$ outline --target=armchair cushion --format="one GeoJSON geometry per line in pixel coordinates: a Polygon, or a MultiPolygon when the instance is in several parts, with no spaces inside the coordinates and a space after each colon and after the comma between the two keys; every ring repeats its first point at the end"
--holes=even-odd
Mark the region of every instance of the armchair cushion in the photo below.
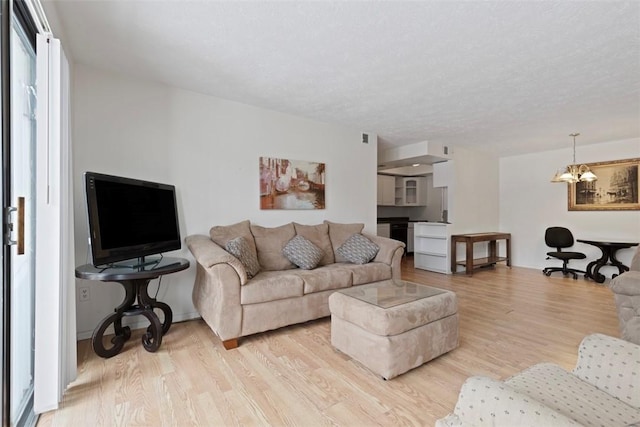
{"type": "Polygon", "coordinates": [[[594,420],[599,420],[599,425],[626,426],[635,422],[640,422],[640,411],[616,398],[607,390],[600,390],[592,384],[565,370],[557,365],[549,363],[543,363],[532,366],[504,382],[509,386],[557,412],[561,413],[583,425],[589,425],[594,420]]]}
{"type": "Polygon", "coordinates": [[[596,426],[625,426],[640,425],[640,388],[638,384],[640,364],[640,346],[620,339],[600,334],[593,334],[584,338],[579,347],[577,364],[573,371],[569,372],[556,365],[548,363],[537,364],[517,374],[503,382],[483,377],[471,377],[463,384],[454,412],[437,422],[436,427],[469,426],[544,426],[573,425],[596,426]]]}
{"type": "Polygon", "coordinates": [[[526,427],[553,426],[557,427],[564,426],[575,426],[579,424],[528,396],[519,392],[502,382],[484,377],[471,377],[463,384],[454,413],[462,422],[461,425],[470,425],[479,427],[486,426],[513,426],[526,427]]]}
{"type": "MultiPolygon", "coordinates": [[[[588,382],[607,393],[636,408],[640,409],[640,345],[616,338],[600,334],[593,334],[586,337],[580,345],[577,364],[573,371],[574,375],[588,382]]],[[[636,421],[640,423],[640,412],[636,421]]]]}

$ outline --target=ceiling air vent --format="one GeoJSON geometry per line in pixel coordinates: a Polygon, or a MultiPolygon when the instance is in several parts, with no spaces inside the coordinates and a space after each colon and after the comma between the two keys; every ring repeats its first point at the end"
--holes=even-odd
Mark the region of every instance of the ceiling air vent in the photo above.
{"type": "Polygon", "coordinates": [[[363,144],[368,144],[369,142],[369,135],[366,133],[361,133],[362,141],[363,144]]]}

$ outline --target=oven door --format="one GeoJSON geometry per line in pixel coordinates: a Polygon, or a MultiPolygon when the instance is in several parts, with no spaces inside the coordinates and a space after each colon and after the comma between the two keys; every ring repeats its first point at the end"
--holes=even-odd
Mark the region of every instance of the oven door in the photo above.
{"type": "Polygon", "coordinates": [[[396,224],[390,224],[390,238],[396,240],[403,242],[406,246],[407,243],[408,225],[407,223],[400,223],[396,224]]]}

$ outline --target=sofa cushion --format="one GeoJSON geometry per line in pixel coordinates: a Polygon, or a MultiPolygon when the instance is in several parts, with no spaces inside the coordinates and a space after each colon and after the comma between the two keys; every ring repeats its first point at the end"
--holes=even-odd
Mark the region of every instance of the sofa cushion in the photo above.
{"type": "Polygon", "coordinates": [[[310,241],[302,236],[297,235],[287,243],[283,249],[284,256],[290,261],[302,269],[309,270],[316,268],[323,257],[324,253],[320,248],[310,241]]]}
{"type": "Polygon", "coordinates": [[[548,407],[586,426],[609,426],[618,425],[625,426],[640,422],[640,410],[633,407],[621,401],[556,365],[549,363],[541,363],[531,367],[506,380],[506,384],[517,391],[526,395],[548,407]]]}
{"type": "Polygon", "coordinates": [[[210,229],[210,236],[212,240],[222,248],[226,248],[227,242],[237,237],[241,237],[245,238],[253,255],[257,256],[257,253],[253,235],[252,234],[249,221],[247,220],[238,223],[226,226],[215,226],[210,229]]]}
{"type": "Polygon", "coordinates": [[[325,220],[324,223],[328,225],[329,229],[329,235],[334,253],[335,262],[346,262],[345,258],[338,254],[336,250],[353,234],[361,233],[365,225],[361,223],[343,224],[330,222],[325,220]]]}
{"type": "Polygon", "coordinates": [[[365,264],[372,260],[379,251],[379,247],[370,240],[358,233],[359,234],[353,234],[335,251],[350,262],[357,264],[365,264]]]}
{"type": "Polygon", "coordinates": [[[392,271],[391,266],[383,263],[375,262],[371,262],[373,263],[361,264],[342,263],[336,264],[337,268],[341,268],[346,269],[352,273],[352,282],[353,286],[375,282],[383,280],[387,280],[392,278],[392,271]]]}
{"type": "Polygon", "coordinates": [[[252,304],[278,300],[294,297],[299,297],[303,295],[303,281],[301,277],[294,275],[289,271],[262,271],[245,285],[241,287],[240,304],[252,304]]]}
{"type": "Polygon", "coordinates": [[[272,271],[280,271],[295,268],[295,265],[288,260],[282,252],[284,247],[295,235],[294,225],[290,223],[279,227],[271,228],[263,227],[251,224],[250,228],[254,238],[259,262],[263,270],[272,271]]]}
{"type": "Polygon", "coordinates": [[[304,280],[304,294],[313,293],[328,290],[346,288],[352,286],[352,273],[349,269],[340,268],[340,264],[333,264],[317,268],[312,271],[296,270],[291,272],[304,280]]]}
{"type": "Polygon", "coordinates": [[[320,248],[324,254],[319,264],[321,266],[331,264],[335,262],[334,253],[329,234],[329,228],[328,224],[306,225],[299,224],[294,222],[294,226],[296,234],[304,237],[320,248]]]}
{"type": "Polygon", "coordinates": [[[240,236],[228,241],[225,246],[225,249],[239,260],[245,268],[248,278],[253,278],[260,270],[260,266],[254,249],[252,252],[250,245],[244,237],[240,236]]]}

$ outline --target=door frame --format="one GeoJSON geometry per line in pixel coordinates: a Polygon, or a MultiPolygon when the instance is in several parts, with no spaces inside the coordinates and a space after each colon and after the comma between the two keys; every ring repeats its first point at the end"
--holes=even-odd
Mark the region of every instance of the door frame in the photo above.
{"type": "MultiPolygon", "coordinates": [[[[2,341],[0,349],[2,354],[2,382],[1,417],[3,426],[11,425],[11,329],[11,284],[11,267],[12,263],[11,246],[6,244],[11,232],[8,227],[7,210],[13,203],[11,191],[11,144],[12,138],[11,117],[11,32],[14,16],[26,34],[32,47],[36,52],[36,35],[38,31],[36,24],[24,0],[0,0],[1,6],[0,18],[1,44],[0,61],[3,65],[0,80],[2,85],[0,90],[2,109],[2,118],[0,123],[2,128],[2,142],[1,152],[2,156],[1,189],[2,208],[0,213],[2,217],[2,341]]],[[[33,411],[33,395],[29,411],[19,420],[18,424],[27,420],[33,411]]]]}

